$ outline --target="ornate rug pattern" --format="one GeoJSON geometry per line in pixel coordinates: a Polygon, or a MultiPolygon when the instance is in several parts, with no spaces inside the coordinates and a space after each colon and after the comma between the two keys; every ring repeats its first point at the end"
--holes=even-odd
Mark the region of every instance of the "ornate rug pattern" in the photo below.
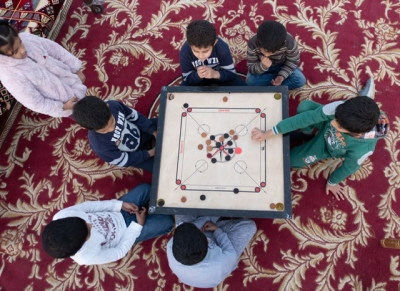
{"type": "MultiPolygon", "coordinates": [[[[184,41],[185,27],[192,19],[207,19],[215,24],[218,34],[229,44],[239,72],[246,74],[245,58],[247,41],[254,35],[259,23],[265,19],[274,19],[283,23],[298,42],[301,52],[301,68],[307,78],[306,86],[290,93],[290,113],[294,114],[299,101],[307,98],[323,103],[353,97],[371,75],[376,83],[376,101],[391,119],[391,131],[387,138],[379,142],[374,155],[365,162],[359,171],[345,181],[347,200],[338,201],[323,192],[326,179],[341,160],[323,161],[311,167],[291,172],[292,184],[293,220],[255,219],[259,230],[243,254],[237,269],[217,287],[214,291],[257,290],[376,291],[397,290],[400,279],[400,250],[383,249],[379,244],[380,239],[400,237],[397,195],[400,182],[399,144],[400,124],[397,94],[400,82],[399,16],[400,8],[398,1],[351,0],[252,0],[248,1],[206,0],[191,1],[185,0],[154,1],[134,0],[107,0],[102,15],[95,15],[79,1],[74,2],[57,41],[83,61],[87,79],[88,93],[106,99],[120,100],[148,116],[156,116],[158,111],[158,95],[162,86],[180,83],[179,51],[184,41]]],[[[141,182],[151,182],[151,176],[137,169],[120,169],[104,163],[92,153],[86,138],[87,132],[72,121],[51,118],[22,109],[3,145],[0,155],[0,290],[84,290],[187,291],[196,289],[180,283],[168,266],[164,248],[172,234],[138,244],[121,261],[99,266],[79,266],[70,259],[56,260],[48,256],[41,247],[40,232],[60,208],[85,201],[119,197],[141,182]]]]}

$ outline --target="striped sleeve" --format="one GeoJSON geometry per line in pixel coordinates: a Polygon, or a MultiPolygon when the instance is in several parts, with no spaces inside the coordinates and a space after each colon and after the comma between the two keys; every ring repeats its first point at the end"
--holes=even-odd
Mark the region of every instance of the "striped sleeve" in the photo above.
{"type": "Polygon", "coordinates": [[[261,53],[258,48],[256,44],[256,36],[252,37],[248,43],[247,52],[246,60],[247,58],[247,65],[248,71],[252,74],[261,74],[267,71],[269,69],[265,70],[262,66],[261,63],[261,59],[260,57],[261,53]]]}
{"type": "Polygon", "coordinates": [[[286,60],[281,68],[281,69],[278,74],[279,75],[285,78],[289,77],[298,66],[300,62],[300,54],[297,43],[296,42],[293,37],[289,34],[287,34],[286,47],[286,60]]]}

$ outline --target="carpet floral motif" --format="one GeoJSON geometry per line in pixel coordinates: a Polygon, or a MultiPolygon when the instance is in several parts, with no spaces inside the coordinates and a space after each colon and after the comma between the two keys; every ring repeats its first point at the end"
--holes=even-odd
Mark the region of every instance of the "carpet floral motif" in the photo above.
{"type": "MultiPolygon", "coordinates": [[[[341,163],[340,159],[324,161],[310,167],[291,171],[293,219],[255,219],[258,230],[242,256],[237,269],[217,287],[214,291],[258,290],[285,291],[308,290],[325,291],[348,290],[373,291],[396,290],[400,280],[400,253],[396,250],[382,248],[379,244],[381,238],[398,238],[400,234],[397,195],[400,184],[399,144],[400,140],[400,122],[396,94],[400,85],[399,64],[400,4],[395,1],[350,0],[253,0],[249,1],[205,0],[172,0],[166,1],[110,0],[105,2],[103,14],[96,15],[76,1],[56,41],[82,60],[89,94],[105,99],[118,100],[150,117],[157,116],[161,86],[176,85],[180,83],[179,51],[185,41],[185,26],[194,19],[206,19],[215,24],[218,35],[229,44],[238,72],[247,74],[245,62],[247,43],[264,19],[273,19],[283,23],[298,42],[301,53],[301,68],[308,80],[304,87],[290,92],[290,113],[294,114],[298,103],[305,98],[324,103],[354,97],[370,76],[374,78],[377,90],[375,99],[391,120],[391,128],[387,137],[378,143],[375,154],[365,161],[360,170],[344,180],[347,199],[340,202],[325,194],[324,185],[331,172],[341,163]]],[[[165,250],[171,234],[138,244],[121,261],[99,266],[79,266],[69,259],[61,260],[52,259],[42,250],[40,233],[58,210],[83,201],[118,198],[140,183],[151,182],[151,176],[142,170],[133,168],[121,169],[104,163],[91,150],[86,137],[87,132],[72,121],[51,118],[23,109],[0,152],[0,290],[124,290],[187,291],[196,289],[181,283],[168,267],[165,250]]]]}

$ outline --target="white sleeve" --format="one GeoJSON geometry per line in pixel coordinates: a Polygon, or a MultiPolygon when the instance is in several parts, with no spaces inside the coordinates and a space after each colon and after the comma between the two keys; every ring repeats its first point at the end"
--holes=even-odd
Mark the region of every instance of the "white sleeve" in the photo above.
{"type": "Polygon", "coordinates": [[[100,251],[93,254],[90,258],[86,256],[86,257],[79,258],[79,253],[71,258],[75,261],[80,265],[89,265],[104,264],[114,262],[124,257],[129,251],[132,247],[136,239],[140,234],[143,227],[133,221],[126,230],[123,235],[120,241],[116,246],[112,248],[108,248],[100,249],[100,251]]]}
{"type": "Polygon", "coordinates": [[[120,211],[122,207],[123,201],[114,199],[113,200],[93,201],[89,201],[68,207],[62,210],[55,214],[53,220],[54,220],[66,217],[71,217],[70,212],[73,211],[88,213],[103,212],[113,212],[120,211]]]}

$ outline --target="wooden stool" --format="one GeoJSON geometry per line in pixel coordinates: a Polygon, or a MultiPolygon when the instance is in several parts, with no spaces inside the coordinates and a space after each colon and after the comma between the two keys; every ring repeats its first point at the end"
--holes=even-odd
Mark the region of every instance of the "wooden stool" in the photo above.
{"type": "Polygon", "coordinates": [[[400,249],[400,239],[382,239],[380,242],[382,247],[386,248],[399,249],[400,249]]]}

